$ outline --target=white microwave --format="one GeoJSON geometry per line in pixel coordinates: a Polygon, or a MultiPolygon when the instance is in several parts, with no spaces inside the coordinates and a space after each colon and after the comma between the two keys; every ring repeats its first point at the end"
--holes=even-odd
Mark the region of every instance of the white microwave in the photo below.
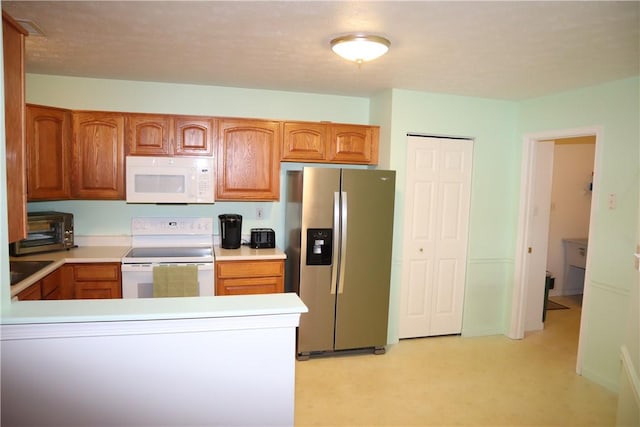
{"type": "Polygon", "coordinates": [[[214,172],[213,157],[160,157],[126,156],[126,202],[131,203],[214,203],[214,172]]]}

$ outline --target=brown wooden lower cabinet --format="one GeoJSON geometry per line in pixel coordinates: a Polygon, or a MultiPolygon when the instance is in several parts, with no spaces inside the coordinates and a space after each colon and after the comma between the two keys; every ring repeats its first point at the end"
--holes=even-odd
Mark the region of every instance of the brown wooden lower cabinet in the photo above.
{"type": "Polygon", "coordinates": [[[42,290],[42,299],[51,300],[60,299],[60,290],[62,282],[62,270],[63,269],[59,268],[54,271],[41,280],[42,290]]]}
{"type": "Polygon", "coordinates": [[[48,300],[59,299],[60,293],[60,289],[62,278],[62,269],[59,268],[45,277],[22,291],[16,295],[19,301],[30,300],[41,300],[45,299],[48,300]]]}
{"type": "Polygon", "coordinates": [[[65,264],[62,268],[64,272],[64,285],[61,294],[61,299],[109,299],[122,298],[121,273],[120,263],[78,263],[76,264],[65,264]]]}
{"type": "Polygon", "coordinates": [[[75,299],[110,299],[121,298],[121,288],[118,283],[104,282],[76,282],[74,289],[75,293],[74,295],[75,299]]]}
{"type": "Polygon", "coordinates": [[[280,293],[284,291],[284,260],[272,260],[246,261],[218,261],[215,263],[216,267],[216,295],[238,295],[253,294],[280,293]]]}
{"type": "Polygon", "coordinates": [[[27,288],[20,292],[16,295],[18,300],[22,301],[29,300],[42,300],[42,285],[40,280],[27,288]]]}
{"type": "Polygon", "coordinates": [[[79,263],[75,264],[65,264],[39,281],[33,284],[16,295],[19,301],[30,300],[80,299],[109,299],[122,298],[121,275],[120,263],[79,263]]]}

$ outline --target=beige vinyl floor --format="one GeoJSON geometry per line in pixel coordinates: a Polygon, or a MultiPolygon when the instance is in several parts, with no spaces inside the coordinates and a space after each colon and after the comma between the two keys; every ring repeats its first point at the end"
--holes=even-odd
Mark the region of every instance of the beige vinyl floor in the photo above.
{"type": "Polygon", "coordinates": [[[388,347],[385,355],[362,354],[315,358],[296,362],[295,426],[437,426],[461,425],[472,426],[615,426],[617,395],[575,373],[581,303],[573,297],[553,297],[555,301],[571,308],[547,311],[545,330],[527,334],[524,340],[512,340],[504,336],[466,338],[453,336],[401,340],[399,344],[388,347]]]}

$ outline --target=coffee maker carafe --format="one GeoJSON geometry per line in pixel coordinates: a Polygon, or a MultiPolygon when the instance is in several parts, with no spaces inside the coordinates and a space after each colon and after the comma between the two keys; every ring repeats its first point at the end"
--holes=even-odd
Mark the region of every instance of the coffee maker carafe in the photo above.
{"type": "Polygon", "coordinates": [[[238,214],[219,214],[220,225],[221,247],[225,249],[238,249],[241,245],[242,216],[238,214]]]}

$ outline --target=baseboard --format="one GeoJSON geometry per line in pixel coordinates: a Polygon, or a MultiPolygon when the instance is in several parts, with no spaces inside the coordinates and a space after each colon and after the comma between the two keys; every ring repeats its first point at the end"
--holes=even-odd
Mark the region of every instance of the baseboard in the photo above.
{"type": "Polygon", "coordinates": [[[480,337],[484,336],[503,335],[508,335],[504,330],[487,328],[485,329],[477,328],[479,329],[469,328],[464,328],[464,324],[461,333],[461,337],[480,337]]]}
{"type": "Polygon", "coordinates": [[[617,393],[619,392],[619,386],[618,381],[613,381],[609,378],[603,376],[594,372],[583,365],[582,370],[580,375],[596,383],[601,385],[611,391],[617,393]]]}
{"type": "Polygon", "coordinates": [[[632,361],[631,356],[626,345],[622,345],[621,348],[621,356],[622,366],[624,370],[628,376],[630,381],[633,388],[635,397],[640,406],[640,377],[632,361]]]}
{"type": "Polygon", "coordinates": [[[621,352],[620,356],[622,364],[622,368],[620,378],[620,390],[618,402],[617,419],[616,426],[635,426],[640,425],[640,380],[637,372],[627,348],[624,344],[621,348],[621,352]]]}

